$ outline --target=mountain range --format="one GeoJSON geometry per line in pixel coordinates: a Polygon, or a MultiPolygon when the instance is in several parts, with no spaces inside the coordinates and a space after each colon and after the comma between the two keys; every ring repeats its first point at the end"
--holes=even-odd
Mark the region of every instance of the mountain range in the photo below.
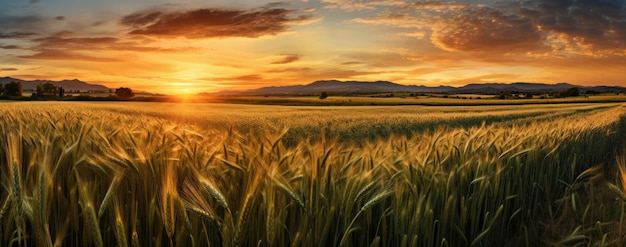
{"type": "MultiPolygon", "coordinates": [[[[335,94],[357,94],[380,93],[439,93],[462,94],[495,94],[505,92],[540,93],[548,93],[557,92],[576,87],[584,91],[609,92],[626,91],[626,87],[618,86],[584,86],[565,83],[550,84],[540,83],[518,82],[508,84],[504,83],[479,83],[469,84],[461,87],[443,86],[430,87],[428,86],[406,85],[399,84],[387,81],[372,81],[374,82],[359,81],[319,80],[305,85],[279,86],[273,86],[244,91],[222,91],[213,94],[216,95],[306,95],[317,94],[324,92],[335,94]]],[[[67,91],[75,91],[86,92],[90,91],[101,92],[108,92],[109,88],[100,84],[91,84],[77,79],[56,81],[48,80],[25,80],[9,77],[0,77],[0,84],[5,84],[14,81],[21,82],[24,90],[36,90],[36,86],[40,84],[51,83],[57,86],[62,87],[67,91]]]]}
{"type": "Polygon", "coordinates": [[[109,92],[109,88],[105,86],[98,84],[92,84],[82,81],[76,79],[70,80],[53,81],[51,80],[25,80],[9,77],[0,77],[0,84],[6,84],[12,82],[21,82],[23,90],[30,90],[35,91],[38,84],[51,83],[59,87],[63,87],[64,90],[68,92],[77,90],[81,92],[86,92],[90,91],[99,92],[109,92]]]}
{"type": "Polygon", "coordinates": [[[355,81],[321,80],[306,85],[278,86],[264,87],[246,91],[222,91],[215,94],[220,95],[300,95],[317,94],[323,92],[338,94],[355,94],[378,93],[396,93],[400,92],[417,93],[463,93],[467,94],[476,93],[482,93],[489,94],[507,92],[544,93],[558,92],[575,87],[585,91],[607,92],[618,91],[625,91],[626,87],[616,86],[583,86],[566,83],[549,84],[539,83],[518,82],[509,84],[501,83],[482,83],[470,84],[461,87],[443,86],[434,87],[410,85],[403,85],[387,81],[373,81],[375,82],[355,81]]]}

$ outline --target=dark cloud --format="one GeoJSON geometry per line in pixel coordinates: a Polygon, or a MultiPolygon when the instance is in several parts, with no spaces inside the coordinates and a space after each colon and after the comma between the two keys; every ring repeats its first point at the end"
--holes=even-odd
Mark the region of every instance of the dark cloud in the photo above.
{"type": "Polygon", "coordinates": [[[16,71],[19,69],[15,68],[0,68],[0,71],[16,71]]]}
{"type": "Polygon", "coordinates": [[[626,48],[626,13],[624,1],[588,0],[535,0],[525,2],[520,9],[520,15],[531,19],[535,25],[544,32],[548,32],[566,35],[568,39],[575,40],[578,44],[585,45],[590,45],[597,49],[622,49],[626,48]]]}
{"type": "Polygon", "coordinates": [[[8,45],[0,44],[0,49],[21,49],[21,47],[14,45],[8,45]]]}
{"type": "Polygon", "coordinates": [[[11,32],[5,33],[0,31],[0,39],[16,39],[27,38],[32,36],[37,35],[37,33],[29,32],[11,32]]]}
{"type": "Polygon", "coordinates": [[[269,35],[275,35],[287,31],[288,29],[287,25],[311,21],[314,16],[307,14],[298,15],[299,11],[279,8],[269,8],[265,7],[248,11],[240,10],[210,9],[210,8],[193,10],[178,12],[152,11],[140,12],[125,16],[121,21],[122,25],[132,28],[131,34],[193,38],[213,38],[236,37],[247,37],[251,38],[269,35]]]}
{"type": "Polygon", "coordinates": [[[58,16],[54,18],[55,20],[62,21],[66,19],[66,17],[64,16],[58,16]]]}
{"type": "Polygon", "coordinates": [[[284,57],[283,58],[275,61],[270,64],[286,64],[294,62],[300,60],[301,56],[302,55],[294,54],[283,54],[279,55],[284,57]]]}
{"type": "Polygon", "coordinates": [[[626,1],[620,0],[526,0],[524,1],[502,1],[492,4],[476,4],[448,1],[421,1],[405,4],[382,13],[377,18],[360,18],[352,21],[356,22],[375,25],[385,24],[414,30],[424,35],[415,36],[418,39],[427,40],[437,47],[450,51],[467,51],[497,54],[524,54],[534,56],[555,56],[559,57],[580,55],[587,56],[605,56],[616,55],[623,56],[626,48],[626,1]]]}
{"type": "Polygon", "coordinates": [[[432,34],[431,39],[434,44],[442,48],[449,50],[473,51],[486,49],[491,50],[504,50],[508,51],[523,50],[527,50],[537,48],[541,41],[541,35],[530,19],[514,15],[506,14],[495,9],[487,7],[466,7],[462,11],[451,14],[444,14],[442,20],[432,34]]]}
{"type": "Polygon", "coordinates": [[[40,2],[40,0],[29,0],[29,3],[32,4],[40,2]]]}

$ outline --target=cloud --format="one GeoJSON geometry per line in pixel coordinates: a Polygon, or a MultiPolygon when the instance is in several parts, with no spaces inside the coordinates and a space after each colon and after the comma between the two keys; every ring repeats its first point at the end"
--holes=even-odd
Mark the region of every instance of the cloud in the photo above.
{"type": "Polygon", "coordinates": [[[104,45],[109,45],[114,43],[118,41],[118,38],[109,37],[105,37],[69,38],[65,38],[61,36],[52,36],[41,38],[32,39],[31,41],[39,43],[39,47],[50,49],[52,48],[57,49],[92,49],[100,47],[104,45]]]}
{"type": "Polygon", "coordinates": [[[217,81],[256,81],[265,79],[260,75],[258,74],[250,74],[248,75],[237,76],[229,77],[217,77],[205,78],[202,80],[217,81]]]}
{"type": "MultiPolygon", "coordinates": [[[[20,58],[33,59],[58,60],[74,60],[97,61],[106,62],[118,60],[116,59],[100,56],[101,55],[95,56],[87,55],[83,52],[96,52],[109,49],[109,47],[117,42],[118,38],[108,37],[85,37],[75,38],[67,37],[73,33],[67,32],[60,32],[55,35],[41,38],[36,38],[29,40],[32,42],[37,43],[37,45],[25,49],[35,52],[34,54],[30,55],[20,56],[20,58]]],[[[103,55],[107,53],[99,53],[103,55]]]]}
{"type": "Polygon", "coordinates": [[[556,43],[555,47],[567,50],[571,48],[580,50],[587,46],[588,52],[595,53],[612,53],[616,51],[623,54],[625,48],[626,50],[626,15],[625,6],[623,1],[591,0],[563,0],[559,1],[547,0],[534,0],[522,5],[519,11],[521,16],[531,19],[534,25],[553,40],[548,39],[548,45],[553,45],[556,43]],[[562,39],[570,41],[564,43],[562,39]],[[563,43],[561,46],[557,43],[563,43]]]}
{"type": "Polygon", "coordinates": [[[326,4],[325,8],[330,9],[338,9],[353,12],[351,11],[368,10],[374,10],[382,6],[393,6],[400,5],[404,4],[405,0],[322,0],[322,3],[326,4]]]}
{"type": "Polygon", "coordinates": [[[19,69],[15,68],[0,68],[0,71],[16,71],[19,69]]]}
{"type": "Polygon", "coordinates": [[[0,32],[0,39],[16,39],[27,38],[32,36],[37,35],[37,33],[31,32],[10,32],[6,33],[0,32]]]}
{"type": "Polygon", "coordinates": [[[455,15],[451,16],[444,15],[444,20],[440,20],[436,25],[431,36],[431,40],[433,44],[445,50],[475,51],[489,49],[487,50],[512,51],[519,50],[528,51],[526,50],[537,48],[541,41],[541,36],[533,24],[530,19],[521,17],[514,15],[508,15],[494,9],[486,7],[479,7],[477,8],[465,8],[455,15]]]}
{"type": "Polygon", "coordinates": [[[130,34],[144,35],[166,37],[183,37],[191,39],[200,38],[215,38],[238,37],[254,38],[269,35],[275,35],[285,32],[289,30],[288,25],[293,24],[305,24],[315,20],[314,16],[310,14],[301,14],[296,10],[291,10],[280,8],[268,8],[276,5],[254,9],[248,11],[244,10],[231,10],[225,9],[205,8],[185,11],[171,12],[155,10],[140,12],[128,15],[122,18],[121,24],[131,28],[130,34]]]}
{"type": "Polygon", "coordinates": [[[36,52],[33,55],[21,56],[21,58],[37,59],[55,59],[62,60],[65,56],[70,60],[78,60],[83,58],[92,61],[101,61],[105,62],[112,61],[117,61],[117,59],[103,57],[101,54],[108,54],[115,51],[146,52],[168,53],[188,51],[194,49],[189,47],[181,48],[172,48],[148,46],[139,42],[127,41],[114,37],[70,37],[75,33],[69,32],[60,32],[51,36],[29,40],[37,45],[27,48],[22,48],[15,46],[4,46],[0,45],[0,48],[9,49],[24,49],[36,52]],[[96,56],[84,55],[86,53],[99,54],[96,56]]]}
{"type": "Polygon", "coordinates": [[[8,45],[0,44],[0,49],[20,49],[22,48],[16,45],[8,45]]]}
{"type": "Polygon", "coordinates": [[[206,82],[210,82],[212,84],[217,84],[223,86],[232,86],[248,88],[252,88],[266,85],[276,82],[273,80],[265,78],[261,75],[257,74],[249,74],[247,75],[236,76],[228,77],[218,77],[202,78],[198,79],[206,82]]]}
{"type": "Polygon", "coordinates": [[[265,71],[270,74],[276,73],[284,81],[309,81],[327,79],[357,79],[361,76],[378,75],[385,72],[374,71],[370,70],[365,71],[363,70],[359,70],[336,68],[321,68],[299,67],[294,68],[276,69],[265,71]]]}
{"type": "Polygon", "coordinates": [[[378,68],[393,67],[409,67],[421,63],[417,57],[412,52],[399,49],[394,50],[396,51],[361,51],[348,53],[343,56],[350,59],[347,63],[339,63],[345,65],[366,65],[370,67],[378,68]],[[359,61],[356,63],[353,61],[359,61]]]}
{"type": "Polygon", "coordinates": [[[64,16],[58,16],[54,18],[54,19],[58,21],[62,21],[66,19],[66,17],[64,16]]]}
{"type": "Polygon", "coordinates": [[[609,56],[615,55],[626,56],[626,9],[624,1],[606,0],[528,0],[519,2],[501,2],[497,4],[474,4],[444,1],[425,1],[409,3],[382,12],[376,17],[352,19],[353,22],[371,25],[387,25],[409,29],[404,33],[417,33],[414,38],[428,41],[435,46],[446,51],[452,51],[527,55],[534,57],[609,56]]]}
{"type": "Polygon", "coordinates": [[[99,57],[82,54],[77,52],[61,50],[47,49],[41,49],[36,53],[32,55],[20,56],[20,58],[31,59],[56,60],[78,60],[90,62],[110,62],[119,61],[118,59],[105,57],[99,57]]]}
{"type": "Polygon", "coordinates": [[[294,62],[300,60],[301,56],[302,55],[294,54],[282,54],[278,55],[283,57],[282,58],[273,62],[270,63],[272,64],[286,64],[294,62]]]}

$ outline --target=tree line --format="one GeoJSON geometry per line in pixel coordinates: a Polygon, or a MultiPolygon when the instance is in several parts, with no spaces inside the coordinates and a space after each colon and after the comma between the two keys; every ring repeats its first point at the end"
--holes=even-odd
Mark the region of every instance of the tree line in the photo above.
{"type": "MultiPolygon", "coordinates": [[[[40,98],[56,98],[54,97],[62,98],[66,97],[66,92],[64,88],[50,83],[40,83],[36,88],[35,92],[31,96],[31,98],[39,99],[40,98]]],[[[21,82],[16,81],[12,81],[5,84],[0,84],[0,95],[4,97],[23,97],[23,87],[21,82]]],[[[125,87],[120,87],[115,90],[115,95],[120,99],[126,100],[131,98],[135,96],[131,88],[125,87]]]]}

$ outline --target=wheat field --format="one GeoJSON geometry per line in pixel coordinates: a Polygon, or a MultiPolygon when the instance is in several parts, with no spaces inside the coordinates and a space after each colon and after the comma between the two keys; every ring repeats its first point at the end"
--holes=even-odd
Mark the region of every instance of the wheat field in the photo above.
{"type": "Polygon", "coordinates": [[[619,246],[626,243],[626,155],[626,106],[621,104],[580,104],[513,106],[435,107],[414,106],[364,107],[294,107],[210,104],[30,102],[0,104],[0,246],[520,246],[619,246]]]}

